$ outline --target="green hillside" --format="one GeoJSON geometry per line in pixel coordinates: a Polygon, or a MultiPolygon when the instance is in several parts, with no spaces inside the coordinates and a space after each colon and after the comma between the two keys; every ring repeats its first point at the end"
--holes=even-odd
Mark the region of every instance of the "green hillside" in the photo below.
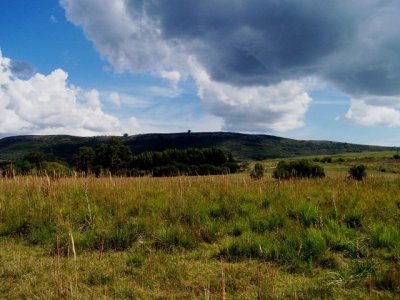
{"type": "MultiPolygon", "coordinates": [[[[182,149],[194,147],[196,148],[217,147],[232,153],[238,160],[255,160],[271,158],[289,157],[303,155],[317,155],[358,152],[392,150],[397,148],[362,145],[324,141],[306,141],[290,139],[268,135],[256,135],[222,132],[213,132],[211,133],[183,133],[161,134],[146,134],[123,137],[121,137],[123,143],[129,146],[134,154],[146,151],[161,151],[170,148],[175,148],[182,149]]],[[[40,151],[55,159],[66,161],[70,161],[73,154],[80,146],[90,146],[95,148],[107,141],[110,137],[103,136],[99,137],[81,137],[62,135],[36,136],[23,136],[7,137],[0,140],[0,160],[16,160],[31,151],[40,151]]]]}

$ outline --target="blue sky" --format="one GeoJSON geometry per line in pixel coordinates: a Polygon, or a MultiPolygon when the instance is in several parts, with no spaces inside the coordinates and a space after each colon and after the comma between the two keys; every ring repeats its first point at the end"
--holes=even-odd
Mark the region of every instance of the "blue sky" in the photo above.
{"type": "Polygon", "coordinates": [[[108,2],[97,0],[44,0],[38,1],[16,0],[0,2],[0,50],[0,111],[4,116],[0,124],[0,136],[23,134],[57,134],[94,135],[130,133],[193,131],[231,131],[270,134],[301,139],[332,140],[366,144],[399,145],[400,110],[400,34],[393,29],[400,7],[396,1],[354,1],[350,4],[331,0],[323,7],[318,1],[306,0],[284,5],[271,1],[234,1],[228,6],[226,0],[185,1],[174,0],[164,1],[117,0],[108,2]]]}

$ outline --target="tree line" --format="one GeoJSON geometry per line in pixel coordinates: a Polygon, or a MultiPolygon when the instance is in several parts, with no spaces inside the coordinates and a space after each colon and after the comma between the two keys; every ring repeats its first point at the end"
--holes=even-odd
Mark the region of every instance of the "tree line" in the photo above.
{"type": "Polygon", "coordinates": [[[170,149],[160,152],[144,152],[137,155],[134,155],[128,146],[124,145],[119,138],[113,137],[106,143],[95,149],[87,146],[80,147],[74,154],[70,164],[59,162],[49,162],[44,154],[39,152],[32,152],[27,154],[20,160],[14,163],[9,163],[2,166],[3,174],[12,172],[21,175],[47,173],[60,173],[64,175],[73,171],[77,172],[83,175],[88,175],[93,174],[97,176],[107,175],[120,176],[138,176],[151,175],[156,177],[165,176],[190,175],[209,175],[235,173],[239,171],[240,167],[231,154],[226,154],[223,150],[215,148],[209,148],[199,149],[195,148],[183,149],[170,149]]]}

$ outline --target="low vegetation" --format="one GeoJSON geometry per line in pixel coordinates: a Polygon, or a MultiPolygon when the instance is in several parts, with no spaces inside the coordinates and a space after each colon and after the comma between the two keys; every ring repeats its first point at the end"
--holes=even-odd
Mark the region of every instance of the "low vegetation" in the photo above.
{"type": "Polygon", "coordinates": [[[100,298],[125,299],[203,299],[209,295],[211,299],[221,299],[221,289],[225,290],[228,299],[396,299],[400,291],[400,207],[398,174],[378,172],[378,167],[395,168],[381,160],[368,166],[369,174],[362,184],[355,180],[347,180],[347,169],[354,163],[347,156],[339,166],[336,158],[325,167],[326,177],[296,176],[296,180],[273,180],[268,161],[260,163],[265,175],[258,180],[250,180],[249,173],[203,177],[183,176],[168,178],[136,177],[111,177],[55,178],[31,176],[0,179],[0,294],[5,298],[68,298],[77,299],[100,298]]]}
{"type": "Polygon", "coordinates": [[[296,161],[287,162],[283,161],[279,162],[272,176],[277,179],[303,178],[320,178],[325,177],[325,173],[323,167],[317,164],[313,164],[307,160],[294,160],[296,161]]]}
{"type": "Polygon", "coordinates": [[[254,169],[252,170],[250,175],[252,179],[256,179],[254,180],[261,179],[264,175],[264,168],[262,164],[261,163],[257,163],[254,165],[254,169]]]}
{"type": "Polygon", "coordinates": [[[349,169],[348,174],[349,174],[349,178],[354,179],[360,181],[364,180],[367,174],[366,171],[367,167],[364,165],[356,165],[358,166],[353,166],[349,169]]]}

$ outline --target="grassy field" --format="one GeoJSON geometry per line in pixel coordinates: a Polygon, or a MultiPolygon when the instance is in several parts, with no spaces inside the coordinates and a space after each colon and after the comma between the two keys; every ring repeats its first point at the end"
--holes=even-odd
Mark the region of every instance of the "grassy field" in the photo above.
{"type": "Polygon", "coordinates": [[[189,299],[299,299],[398,299],[400,291],[400,160],[389,159],[394,153],[332,155],[333,162],[323,164],[328,177],[321,179],[279,181],[272,179],[271,173],[278,160],[264,161],[267,173],[262,180],[251,180],[248,174],[225,176],[160,178],[69,178],[54,180],[35,177],[20,177],[12,179],[0,179],[0,299],[189,299]],[[361,163],[368,165],[368,178],[361,183],[347,179],[346,171],[350,166],[361,163]]]}

